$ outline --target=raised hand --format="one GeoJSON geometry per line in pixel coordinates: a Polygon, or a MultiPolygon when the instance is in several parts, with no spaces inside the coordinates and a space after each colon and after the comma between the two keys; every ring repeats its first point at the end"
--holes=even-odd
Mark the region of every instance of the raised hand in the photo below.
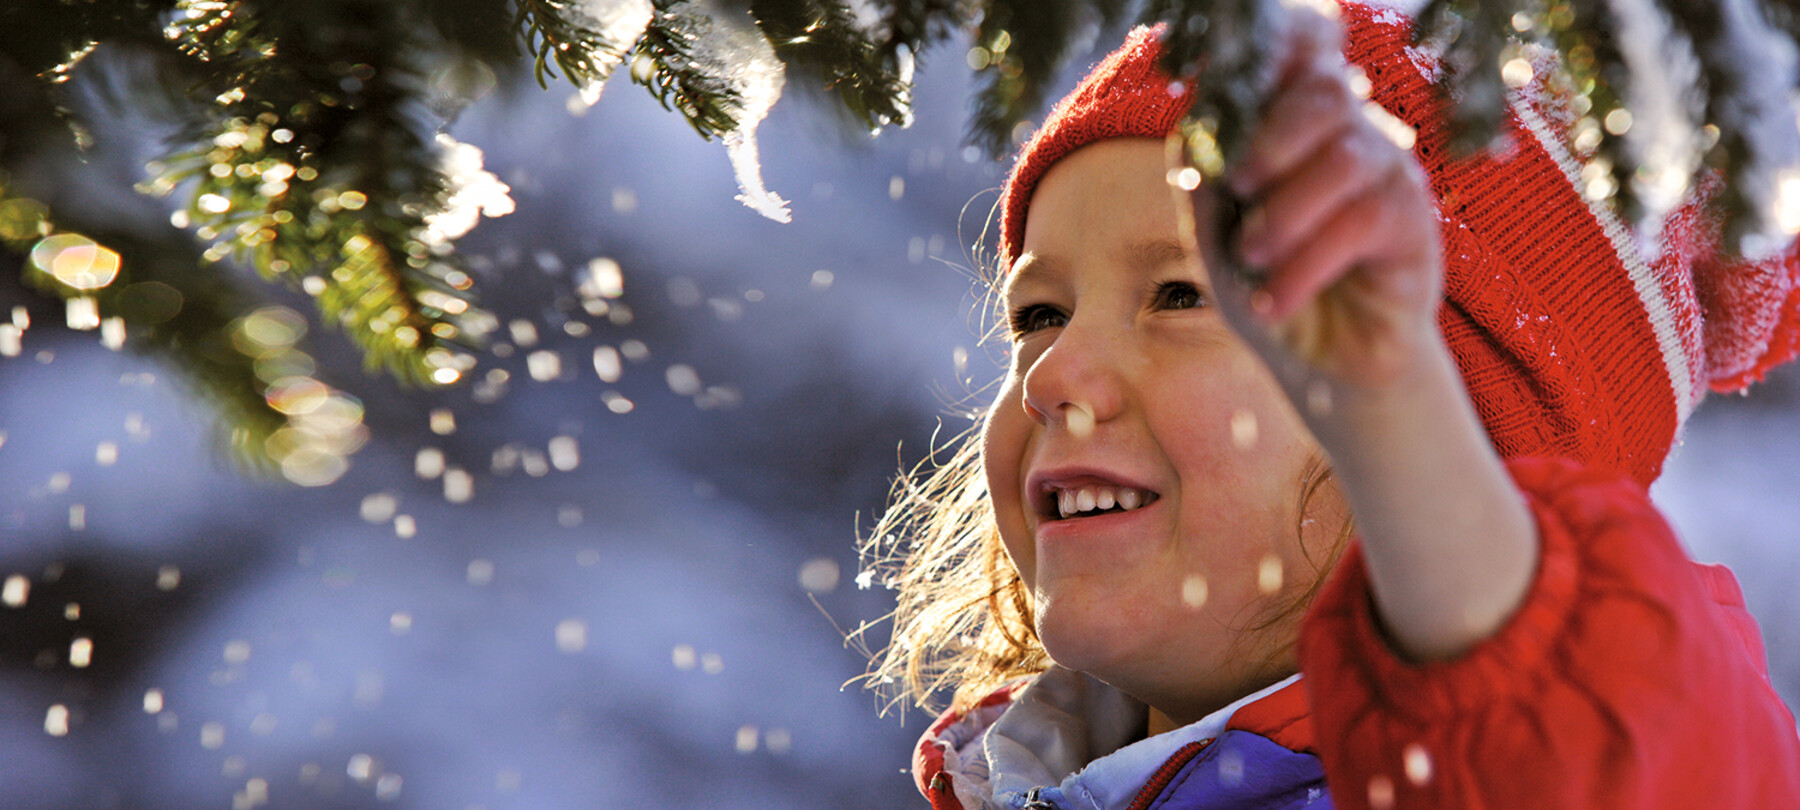
{"type": "Polygon", "coordinates": [[[1441,263],[1436,221],[1420,167],[1390,134],[1402,125],[1353,92],[1341,53],[1337,22],[1307,10],[1292,11],[1286,51],[1273,97],[1268,101],[1246,156],[1226,174],[1224,186],[1205,184],[1194,196],[1199,223],[1218,222],[1223,226],[1199,233],[1201,249],[1235,326],[1291,386],[1304,381],[1354,386],[1379,386],[1406,372],[1437,341],[1434,313],[1441,287],[1441,263]],[[1232,290],[1232,278],[1245,283],[1232,290]]]}
{"type": "Polygon", "coordinates": [[[1195,239],[1221,307],[1241,338],[1263,357],[1330,459],[1358,524],[1374,602],[1390,639],[1402,654],[1420,659],[1453,658],[1499,629],[1524,598],[1539,557],[1532,520],[1487,438],[1434,321],[1443,276],[1436,219],[1420,168],[1384,131],[1394,125],[1352,92],[1341,55],[1337,23],[1310,11],[1294,10],[1279,78],[1242,164],[1228,169],[1223,183],[1203,183],[1191,195],[1195,239]]]}

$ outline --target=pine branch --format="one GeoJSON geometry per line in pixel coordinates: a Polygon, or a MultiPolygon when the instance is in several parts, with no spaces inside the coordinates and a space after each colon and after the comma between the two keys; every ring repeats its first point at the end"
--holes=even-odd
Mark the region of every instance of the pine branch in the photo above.
{"type": "MultiPolygon", "coordinates": [[[[749,198],[767,196],[754,169],[753,126],[779,92],[785,63],[834,93],[841,107],[872,128],[910,117],[908,60],[975,24],[977,41],[968,55],[980,82],[969,138],[997,155],[1012,148],[1088,26],[1116,24],[1131,6],[1123,0],[871,0],[872,17],[860,19],[847,0],[623,0],[605,5],[577,0],[178,0],[88,0],[0,10],[0,55],[53,83],[94,43],[128,42],[180,53],[168,82],[199,102],[202,114],[152,187],[163,194],[186,182],[189,218],[217,261],[231,256],[316,294],[328,320],[342,324],[371,360],[409,379],[430,380],[462,368],[487,319],[468,305],[468,277],[430,218],[447,204],[450,182],[439,169],[423,99],[425,69],[462,53],[491,57],[521,43],[541,85],[560,74],[591,96],[627,57],[634,80],[708,139],[732,134],[734,162],[749,198]],[[727,17],[747,7],[763,35],[751,37],[757,57],[741,59],[746,29],[727,17]]],[[[1460,143],[1472,148],[1489,142],[1506,117],[1504,64],[1517,63],[1541,43],[1562,56],[1547,80],[1569,89],[1575,118],[1570,139],[1585,160],[1589,197],[1610,199],[1632,217],[1647,168],[1623,134],[1635,79],[1617,38],[1622,22],[1609,0],[1431,0],[1417,28],[1446,60],[1445,92],[1458,101],[1453,116],[1460,143]]],[[[1193,143],[1214,152],[1202,165],[1213,172],[1241,150],[1272,80],[1269,50],[1278,39],[1278,0],[1146,0],[1140,18],[1166,24],[1166,67],[1183,82],[1205,71],[1194,106],[1193,143]]],[[[1735,235],[1767,221],[1769,148],[1749,130],[1771,116],[1765,90],[1731,52],[1737,11],[1699,0],[1649,0],[1665,9],[1701,64],[1691,123],[1717,135],[1705,155],[1725,179],[1720,199],[1735,235]]],[[[1800,36],[1800,4],[1787,0],[1758,0],[1789,40],[1800,36]]]]}
{"type": "MultiPolygon", "coordinates": [[[[1735,251],[1751,235],[1760,232],[1772,215],[1757,210],[1756,200],[1767,195],[1773,179],[1755,175],[1755,169],[1768,167],[1770,156],[1764,154],[1764,144],[1749,135],[1770,111],[1759,109],[1764,100],[1753,97],[1747,86],[1752,79],[1739,73],[1744,61],[1727,34],[1721,3],[1660,0],[1659,4],[1686,33],[1701,67],[1701,80],[1705,101],[1701,119],[1720,134],[1705,152],[1705,164],[1724,173],[1726,180],[1713,203],[1725,215],[1725,244],[1735,251]]],[[[1800,137],[1792,131],[1792,108],[1785,117],[1790,137],[1800,137]]]]}
{"type": "Polygon", "coordinates": [[[752,0],[751,11],[782,62],[817,79],[826,89],[834,90],[845,109],[872,130],[893,123],[908,127],[912,117],[910,80],[914,50],[902,43],[888,49],[857,28],[854,14],[841,0],[752,0]]]}
{"type": "Polygon", "coordinates": [[[990,0],[977,31],[975,48],[970,57],[980,82],[968,138],[996,158],[1008,152],[1026,133],[1020,125],[1044,107],[1046,90],[1069,55],[1070,46],[1078,27],[1087,16],[1088,4],[1069,0],[990,0]]]}
{"type": "Polygon", "coordinates": [[[1616,206],[1626,221],[1636,221],[1644,212],[1633,181],[1639,165],[1626,140],[1608,131],[1619,127],[1618,111],[1630,113],[1621,95],[1632,81],[1616,35],[1620,21],[1607,0],[1562,0],[1545,9],[1537,2],[1486,3],[1435,0],[1421,13],[1418,32],[1430,49],[1443,54],[1448,69],[1439,85],[1456,102],[1451,108],[1451,147],[1464,155],[1489,147],[1500,132],[1508,110],[1506,99],[1509,69],[1514,82],[1539,81],[1565,97],[1575,118],[1568,125],[1567,138],[1576,156],[1586,162],[1580,191],[1590,199],[1616,206]],[[1543,45],[1554,55],[1550,59],[1533,58],[1528,45],[1543,45]],[[1551,76],[1534,75],[1547,68],[1551,76]]]}
{"type": "MultiPolygon", "coordinates": [[[[1506,89],[1500,68],[1513,42],[1512,18],[1525,4],[1509,2],[1478,2],[1474,0],[1432,0],[1419,14],[1415,30],[1419,39],[1428,43],[1431,50],[1444,54],[1448,76],[1455,76],[1455,83],[1440,86],[1457,101],[1449,107],[1450,148],[1465,156],[1488,147],[1500,131],[1507,114],[1506,89]]],[[[1585,16],[1594,5],[1604,5],[1605,0],[1572,0],[1565,7],[1585,21],[1585,16]]],[[[1570,40],[1572,46],[1586,46],[1585,40],[1570,40]]]]}
{"type": "MultiPolygon", "coordinates": [[[[1455,99],[1453,126],[1465,151],[1484,145],[1497,132],[1506,112],[1501,74],[1522,60],[1520,42],[1544,44],[1558,54],[1545,83],[1568,93],[1576,119],[1569,134],[1577,155],[1585,159],[1582,190],[1590,200],[1613,206],[1627,222],[1638,222],[1670,205],[1695,182],[1692,170],[1719,171],[1724,181],[1709,201],[1726,222],[1725,245],[1735,252],[1751,234],[1767,234],[1775,220],[1774,169],[1795,158],[1791,86],[1759,96],[1753,62],[1738,52],[1746,43],[1734,39],[1723,5],[1707,0],[1655,0],[1650,11],[1664,20],[1630,19],[1641,29],[1669,28],[1668,41],[1639,44],[1678,64],[1690,55],[1698,64],[1698,84],[1665,88],[1642,73],[1670,70],[1666,64],[1633,66],[1619,39],[1628,24],[1614,4],[1603,0],[1558,0],[1546,6],[1526,0],[1475,3],[1468,0],[1434,0],[1421,14],[1419,32],[1446,56],[1445,92],[1455,99]],[[1680,121],[1651,121],[1632,104],[1645,102],[1647,92],[1676,105],[1680,121]],[[1786,151],[1755,135],[1770,124],[1786,130],[1786,151]],[[1664,152],[1644,154],[1645,145],[1661,138],[1664,152]],[[1644,133],[1651,126],[1678,126],[1682,131],[1644,133]],[[1686,131],[1691,142],[1668,154],[1669,143],[1678,143],[1686,131]],[[1656,209],[1646,204],[1646,195],[1655,195],[1656,209]]],[[[1790,5],[1763,3],[1779,37],[1800,35],[1790,5]]],[[[1667,78],[1685,84],[1686,78],[1673,71],[1667,78]]],[[[1517,71],[1529,80],[1532,70],[1517,71]]]]}
{"type": "Polygon", "coordinates": [[[973,26],[980,17],[980,10],[974,0],[881,0],[875,4],[882,20],[880,48],[884,59],[896,59],[902,46],[912,53],[915,59],[920,58],[933,46],[946,41],[960,32],[973,26]]]}
{"type": "Polygon", "coordinates": [[[633,31],[637,26],[625,25],[623,32],[593,18],[584,8],[583,0],[515,0],[517,8],[513,24],[533,64],[534,74],[540,87],[548,87],[547,78],[555,78],[554,63],[570,81],[580,87],[597,87],[604,83],[632,50],[641,29],[633,31]]]}
{"type": "MultiPolygon", "coordinates": [[[[310,375],[312,359],[290,346],[278,352],[245,352],[246,343],[230,340],[249,307],[233,288],[192,272],[199,259],[188,246],[83,225],[79,233],[58,226],[47,206],[12,192],[4,175],[0,175],[0,245],[25,256],[23,282],[48,297],[92,307],[90,320],[78,328],[99,328],[109,345],[129,347],[167,361],[219,414],[219,441],[233,448],[232,458],[264,475],[279,468],[283,460],[270,453],[270,438],[295,425],[267,396],[273,382],[294,376],[278,372],[296,370],[310,375]],[[89,256],[116,267],[118,273],[97,288],[83,289],[60,279],[44,266],[57,267],[58,241],[78,252],[63,259],[83,266],[89,256]]],[[[67,273],[63,274],[85,285],[100,280],[67,273]]]]}
{"type": "Polygon", "coordinates": [[[455,267],[442,238],[434,238],[424,218],[444,205],[445,180],[418,131],[420,78],[394,43],[408,41],[412,21],[373,2],[343,2],[326,18],[335,28],[320,29],[317,14],[275,15],[247,3],[183,0],[195,13],[178,23],[176,35],[187,53],[213,67],[216,119],[201,135],[200,145],[172,157],[149,189],[162,194],[191,182],[188,219],[202,239],[213,242],[206,259],[239,258],[266,276],[296,284],[317,298],[327,322],[337,323],[362,347],[370,367],[384,367],[406,380],[424,384],[454,382],[473,360],[462,349],[480,340],[484,314],[468,306],[468,275],[455,267]]]}
{"type": "Polygon", "coordinates": [[[1151,0],[1140,18],[1146,23],[1167,24],[1163,60],[1164,71],[1184,82],[1198,82],[1191,117],[1195,125],[1188,134],[1189,142],[1205,152],[1197,156],[1198,165],[1211,175],[1235,160],[1245,149],[1264,100],[1272,90],[1276,77],[1271,47],[1278,41],[1280,7],[1268,0],[1228,0],[1212,3],[1195,0],[1151,0]]]}
{"type": "Polygon", "coordinates": [[[477,59],[500,66],[513,62],[520,55],[517,28],[518,9],[508,0],[410,0],[422,24],[420,29],[435,34],[448,50],[456,52],[455,56],[477,59]]]}
{"type": "Polygon", "coordinates": [[[63,81],[78,62],[101,41],[151,45],[157,41],[162,19],[171,11],[175,0],[112,0],[108,2],[62,2],[10,3],[0,8],[0,54],[8,57],[27,73],[55,82],[63,81]]]}
{"type": "Polygon", "coordinates": [[[655,15],[636,47],[631,70],[632,81],[646,87],[665,109],[676,111],[706,140],[722,136],[738,127],[734,111],[741,106],[742,97],[725,76],[719,75],[714,66],[700,59],[695,46],[709,31],[714,22],[703,10],[687,0],[655,0],[655,15]]]}

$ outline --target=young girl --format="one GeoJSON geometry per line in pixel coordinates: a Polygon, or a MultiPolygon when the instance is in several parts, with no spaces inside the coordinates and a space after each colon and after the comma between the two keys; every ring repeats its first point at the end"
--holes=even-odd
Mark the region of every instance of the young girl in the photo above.
{"type": "Polygon", "coordinates": [[[1193,92],[1157,70],[1157,32],[1140,29],[1057,106],[1020,155],[1004,190],[998,286],[1012,363],[978,433],[924,482],[908,482],[874,536],[899,564],[894,639],[873,673],[920,700],[952,687],[956,701],[920,742],[914,774],[933,808],[1757,808],[1800,807],[1800,743],[1793,718],[1768,684],[1759,635],[1727,570],[1690,563],[1645,494],[1687,413],[1708,387],[1739,388],[1800,349],[1800,260],[1791,254],[1737,267],[1716,258],[1717,228],[1696,201],[1668,219],[1659,256],[1646,260],[1612,214],[1583,200],[1554,94],[1533,84],[1515,104],[1509,144],[1474,159],[1446,155],[1445,114],[1400,16],[1347,4],[1338,22],[1300,11],[1289,30],[1277,88],[1243,164],[1195,189],[1168,140],[1193,92]],[[1225,201],[1242,207],[1238,225],[1215,239],[1225,201]],[[1368,103],[1351,88],[1344,56],[1374,90],[1368,103]]]}

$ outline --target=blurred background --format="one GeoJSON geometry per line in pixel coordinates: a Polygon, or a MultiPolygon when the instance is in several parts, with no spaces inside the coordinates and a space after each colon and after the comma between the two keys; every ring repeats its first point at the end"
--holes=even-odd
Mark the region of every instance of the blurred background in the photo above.
{"type": "MultiPolygon", "coordinates": [[[[929,720],[916,711],[878,717],[881,702],[854,683],[867,661],[843,633],[891,608],[886,590],[858,587],[855,539],[881,509],[893,474],[960,429],[997,371],[998,351],[982,344],[970,250],[988,219],[1003,168],[963,144],[969,73],[955,45],[920,63],[916,124],[868,139],[793,92],[759,130],[765,182],[792,203],[793,223],[778,225],[741,206],[727,156],[639,91],[611,88],[590,111],[564,86],[505,80],[449,126],[511,190],[517,211],[482,224],[460,244],[498,329],[472,385],[429,393],[368,372],[340,334],[309,321],[298,344],[318,360],[317,377],[360,400],[369,439],[333,484],[306,488],[239,466],[217,427],[222,415],[175,370],[64,326],[64,304],[18,286],[20,255],[0,252],[0,314],[29,325],[0,366],[0,802],[7,808],[279,808],[920,807],[906,772],[913,740],[929,720]],[[578,288],[597,258],[617,263],[624,291],[601,316],[583,307],[578,288]]],[[[1800,496],[1800,377],[1790,367],[1745,397],[1714,398],[1696,416],[1655,492],[1697,558],[1729,563],[1742,579],[1769,646],[1775,684],[1791,706],[1800,694],[1800,496]]],[[[95,99],[93,150],[45,155],[45,174],[68,179],[52,206],[131,221],[166,221],[172,203],[130,191],[165,132],[95,99]]],[[[273,305],[311,314],[304,295],[261,284],[246,270],[239,280],[273,305]]]]}

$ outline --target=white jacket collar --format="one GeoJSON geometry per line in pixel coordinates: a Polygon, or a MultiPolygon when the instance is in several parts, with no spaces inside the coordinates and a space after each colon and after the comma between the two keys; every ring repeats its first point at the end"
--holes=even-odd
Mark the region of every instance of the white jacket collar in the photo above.
{"type": "Polygon", "coordinates": [[[1014,693],[1010,702],[975,710],[940,733],[934,742],[944,748],[944,770],[951,775],[956,797],[965,809],[1018,810],[1032,788],[1055,786],[1065,805],[1082,810],[1114,810],[1127,807],[1155,771],[1185,744],[1221,735],[1235,710],[1295,682],[1298,674],[1246,696],[1188,726],[1146,739],[1147,709],[1144,704],[1091,676],[1054,666],[1014,693]]]}

